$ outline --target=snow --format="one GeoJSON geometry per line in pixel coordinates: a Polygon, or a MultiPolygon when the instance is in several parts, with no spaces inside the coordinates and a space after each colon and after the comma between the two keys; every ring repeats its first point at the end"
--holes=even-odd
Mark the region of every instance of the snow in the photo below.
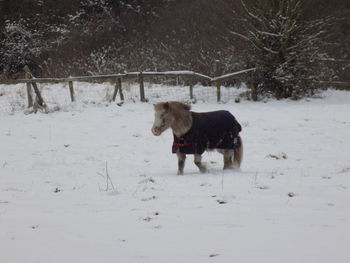
{"type": "MultiPolygon", "coordinates": [[[[172,134],[169,130],[159,137],[153,136],[150,131],[153,121],[153,101],[188,98],[187,88],[154,86],[145,90],[150,103],[140,103],[136,97],[137,85],[125,86],[125,102],[123,106],[105,102],[107,94],[112,92],[113,85],[75,83],[77,103],[70,103],[68,87],[57,84],[44,86],[43,95],[49,107],[58,109],[49,113],[26,114],[24,85],[0,85],[0,248],[0,262],[217,262],[349,262],[350,224],[350,156],[347,151],[350,144],[350,92],[325,90],[319,98],[297,101],[242,102],[234,103],[232,98],[220,104],[215,102],[215,96],[206,99],[200,95],[208,88],[197,86],[195,95],[199,98],[192,110],[199,111],[226,109],[232,112],[243,126],[244,158],[241,170],[222,171],[222,155],[215,152],[205,153],[203,157],[210,170],[208,174],[200,174],[189,156],[186,163],[184,176],[176,176],[177,157],[171,153],[172,134]]],[[[243,91],[238,89],[230,95],[236,96],[243,91]]]]}

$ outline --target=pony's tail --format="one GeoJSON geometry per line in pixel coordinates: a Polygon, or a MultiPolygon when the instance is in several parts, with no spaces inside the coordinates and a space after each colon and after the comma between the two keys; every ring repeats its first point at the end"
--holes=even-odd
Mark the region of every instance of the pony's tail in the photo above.
{"type": "Polygon", "coordinates": [[[233,163],[235,167],[239,168],[241,164],[243,157],[243,144],[242,140],[240,136],[238,136],[239,144],[240,146],[238,148],[234,149],[234,154],[233,163]]]}

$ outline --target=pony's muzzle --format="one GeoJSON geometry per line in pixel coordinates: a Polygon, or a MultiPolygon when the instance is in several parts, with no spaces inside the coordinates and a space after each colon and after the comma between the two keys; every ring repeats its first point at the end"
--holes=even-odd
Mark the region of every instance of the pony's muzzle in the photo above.
{"type": "Polygon", "coordinates": [[[158,130],[158,129],[153,127],[151,130],[153,134],[153,135],[158,136],[161,134],[160,130],[158,130]]]}

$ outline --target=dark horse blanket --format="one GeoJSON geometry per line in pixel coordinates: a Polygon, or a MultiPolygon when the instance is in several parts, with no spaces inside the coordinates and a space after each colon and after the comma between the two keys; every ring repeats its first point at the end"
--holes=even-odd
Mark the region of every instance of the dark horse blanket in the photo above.
{"type": "Polygon", "coordinates": [[[212,149],[235,149],[241,147],[241,140],[237,137],[242,128],[235,118],[230,112],[221,110],[222,111],[217,111],[202,113],[191,112],[192,116],[192,126],[188,132],[181,137],[174,136],[174,141],[172,147],[172,153],[178,152],[188,154],[202,154],[205,150],[212,149]]]}

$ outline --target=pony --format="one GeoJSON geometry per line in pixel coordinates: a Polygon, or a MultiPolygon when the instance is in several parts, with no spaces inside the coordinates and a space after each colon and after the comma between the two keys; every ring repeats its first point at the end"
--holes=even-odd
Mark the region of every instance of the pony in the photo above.
{"type": "Polygon", "coordinates": [[[184,103],[173,101],[161,102],[154,104],[155,118],[151,131],[155,136],[159,136],[166,130],[170,128],[172,129],[174,139],[172,146],[172,153],[176,153],[178,160],[178,175],[183,175],[186,157],[187,154],[193,154],[195,164],[203,174],[207,171],[207,167],[202,162],[202,155],[204,151],[216,150],[223,155],[223,160],[224,164],[223,169],[228,169],[239,168],[241,164],[243,156],[243,144],[239,133],[242,129],[242,127],[230,112],[223,110],[207,112],[193,112],[190,105],[184,103]]]}

